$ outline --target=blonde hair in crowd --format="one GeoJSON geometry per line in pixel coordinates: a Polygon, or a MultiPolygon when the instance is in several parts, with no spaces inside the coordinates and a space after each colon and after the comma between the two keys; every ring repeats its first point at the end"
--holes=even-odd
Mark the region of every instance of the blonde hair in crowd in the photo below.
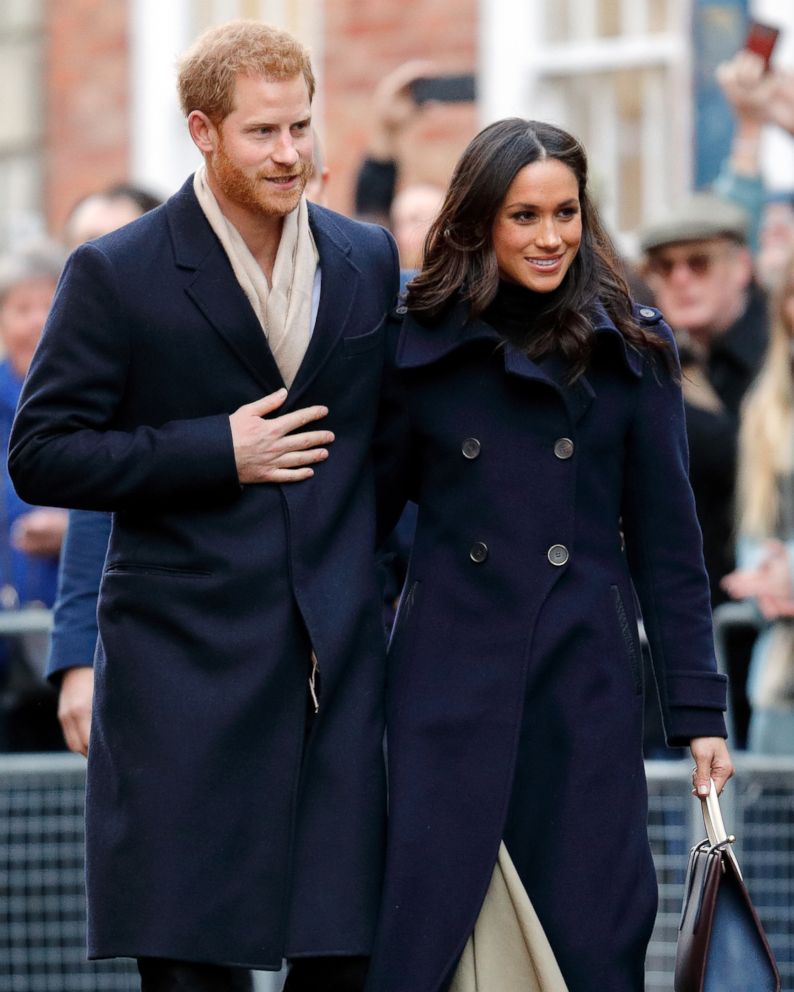
{"type": "Polygon", "coordinates": [[[272,26],[253,20],[235,20],[210,29],[203,33],[178,63],[178,91],[182,110],[186,117],[194,110],[202,111],[216,126],[232,111],[235,81],[239,74],[261,75],[276,81],[291,79],[301,72],[305,77],[311,102],[316,88],[308,50],[291,35],[272,26]]]}
{"type": "Polygon", "coordinates": [[[787,298],[794,295],[794,255],[786,263],[784,276],[773,297],[771,312],[770,336],[764,362],[756,380],[744,401],[739,440],[739,465],[737,495],[738,530],[741,535],[762,538],[774,535],[779,524],[779,480],[794,469],[794,367],[793,356],[794,328],[785,313],[787,298]]]}

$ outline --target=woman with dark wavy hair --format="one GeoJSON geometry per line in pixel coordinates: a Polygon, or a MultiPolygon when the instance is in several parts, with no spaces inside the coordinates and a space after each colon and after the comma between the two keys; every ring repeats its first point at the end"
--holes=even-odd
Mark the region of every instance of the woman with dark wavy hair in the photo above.
{"type": "Polygon", "coordinates": [[[708,585],[687,471],[686,442],[676,354],[671,332],[655,308],[633,305],[610,242],[587,195],[587,157],[575,137],[549,124],[512,118],[487,127],[465,150],[427,244],[424,265],[390,324],[383,413],[376,446],[383,528],[387,530],[408,498],[420,506],[414,548],[390,647],[387,705],[390,776],[390,822],[385,892],[367,992],[642,992],[644,956],[656,913],[656,882],[646,831],[647,804],[642,752],[643,670],[635,604],[638,600],[649,639],[668,741],[692,748],[694,792],[724,784],[733,772],[724,737],[725,682],[714,662],[708,585]]]}

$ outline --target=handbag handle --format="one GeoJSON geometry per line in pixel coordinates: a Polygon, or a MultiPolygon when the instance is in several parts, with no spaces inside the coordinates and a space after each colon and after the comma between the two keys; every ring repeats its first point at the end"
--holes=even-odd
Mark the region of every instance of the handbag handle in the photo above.
{"type": "Polygon", "coordinates": [[[735,841],[735,836],[728,834],[724,825],[718,798],[717,790],[714,781],[710,779],[710,787],[708,795],[701,799],[701,808],[708,840],[712,847],[723,847],[727,856],[731,859],[740,879],[742,875],[735,855],[731,846],[735,841]]]}

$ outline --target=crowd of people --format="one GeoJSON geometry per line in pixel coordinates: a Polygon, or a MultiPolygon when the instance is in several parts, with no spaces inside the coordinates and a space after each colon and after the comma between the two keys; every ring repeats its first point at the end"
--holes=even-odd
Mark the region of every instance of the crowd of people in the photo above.
{"type": "MultiPolygon", "coordinates": [[[[793,404],[787,391],[791,368],[785,318],[789,271],[794,251],[794,193],[767,193],[762,176],[760,151],[764,126],[776,126],[791,131],[792,74],[778,69],[767,71],[761,58],[745,50],[718,68],[718,79],[736,119],[731,150],[711,191],[695,193],[640,232],[642,275],[675,334],[684,374],[682,380],[690,459],[690,476],[700,523],[713,606],[719,607],[731,598],[751,601],[757,607],[748,624],[727,626],[722,662],[731,676],[735,742],[757,753],[794,754],[792,681],[794,653],[769,654],[770,624],[778,644],[786,627],[784,599],[792,593],[782,549],[788,533],[789,498],[785,491],[793,404]],[[767,684],[766,667],[774,656],[779,665],[773,691],[757,689],[767,684]]],[[[717,609],[717,622],[734,614],[717,609]]]]}
{"type": "MultiPolygon", "coordinates": [[[[713,658],[711,609],[734,597],[757,602],[759,633],[749,662],[738,647],[730,665],[748,679],[749,748],[769,754],[794,751],[794,215],[793,200],[765,195],[758,149],[763,126],[794,130],[794,80],[744,51],[720,69],[719,80],[737,118],[733,147],[713,190],[694,194],[640,231],[641,260],[619,260],[589,194],[587,154],[575,137],[553,125],[513,117],[473,136],[446,188],[400,185],[399,131],[421,112],[410,83],[434,70],[424,62],[401,66],[380,84],[352,221],[323,206],[328,170],[310,120],[315,80],[307,53],[291,36],[256,22],[234,22],[205,33],[179,65],[179,99],[203,164],[166,203],[130,185],[94,192],[73,207],[60,242],[0,259],[0,395],[10,475],[5,476],[1,608],[55,607],[47,675],[31,705],[59,720],[67,748],[90,756],[87,816],[90,955],[136,957],[144,990],[250,988],[249,969],[289,966],[286,991],[473,992],[488,974],[488,988],[521,987],[542,955],[548,990],[638,992],[657,902],[642,771],[645,699],[657,699],[667,745],[691,750],[696,795],[732,776],[724,719],[727,685],[713,658]],[[540,943],[493,953],[492,932],[527,934],[529,918],[540,943]],[[508,886],[511,920],[491,918],[495,886],[508,886]],[[582,822],[591,825],[586,878],[576,853],[582,822]],[[649,686],[637,619],[641,613],[656,687],[649,686]],[[389,829],[385,824],[384,723],[388,742],[389,829]]],[[[18,715],[5,721],[6,750],[30,747],[18,715]]],[[[9,638],[1,664],[39,669],[9,638]]]]}

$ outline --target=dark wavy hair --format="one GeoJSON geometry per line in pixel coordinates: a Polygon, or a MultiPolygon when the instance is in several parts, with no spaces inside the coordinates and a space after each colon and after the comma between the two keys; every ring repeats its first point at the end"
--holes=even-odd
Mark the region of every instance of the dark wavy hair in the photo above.
{"type": "Polygon", "coordinates": [[[492,241],[492,233],[497,214],[517,173],[526,166],[545,159],[556,159],[571,169],[577,180],[582,223],[581,245],[559,289],[550,295],[549,308],[542,313],[540,331],[528,338],[527,353],[535,358],[558,347],[570,363],[573,379],[586,369],[593,337],[590,316],[597,301],[601,302],[625,339],[634,346],[665,349],[664,341],[642,329],[635,320],[629,292],[618,257],[587,192],[587,159],[583,146],[574,136],[551,124],[512,117],[487,126],[468,145],[457,164],[443,205],[426,238],[423,268],[408,286],[407,307],[422,323],[434,323],[457,299],[467,300],[473,319],[483,314],[498,292],[499,272],[492,241]]]}

